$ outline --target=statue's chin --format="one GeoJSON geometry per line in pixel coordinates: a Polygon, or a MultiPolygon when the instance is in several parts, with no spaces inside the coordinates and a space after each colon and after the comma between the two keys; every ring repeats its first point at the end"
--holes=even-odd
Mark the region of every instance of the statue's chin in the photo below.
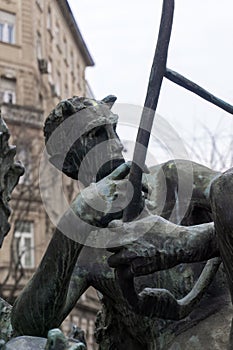
{"type": "Polygon", "coordinates": [[[109,161],[102,166],[97,173],[96,178],[96,182],[100,181],[100,180],[108,175],[119,166],[124,163],[125,163],[125,160],[122,158],[118,159],[116,159],[109,161]]]}

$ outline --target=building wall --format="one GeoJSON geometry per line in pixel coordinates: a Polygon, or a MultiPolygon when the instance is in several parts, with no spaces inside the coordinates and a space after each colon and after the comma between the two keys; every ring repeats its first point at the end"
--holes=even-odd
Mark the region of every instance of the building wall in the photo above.
{"type": "Polygon", "coordinates": [[[75,95],[86,95],[85,69],[87,65],[93,65],[93,61],[89,58],[84,57],[78,45],[74,35],[70,30],[69,24],[63,14],[60,4],[67,8],[66,1],[46,0],[12,0],[10,1],[0,0],[0,11],[5,11],[6,14],[15,14],[15,36],[14,43],[10,44],[6,42],[0,41],[0,74],[1,78],[16,79],[16,103],[25,106],[33,106],[39,109],[43,109],[46,115],[60,99],[66,98],[75,95]],[[45,63],[45,68],[43,73],[39,68],[38,60],[45,63]]]}
{"type": "MultiPolygon", "coordinates": [[[[16,144],[18,152],[17,157],[26,165],[26,175],[13,194],[11,204],[13,211],[11,219],[12,227],[1,250],[0,261],[0,285],[2,294],[12,300],[17,296],[38,265],[51,237],[51,224],[44,210],[41,200],[38,185],[38,164],[44,145],[42,128],[44,119],[55,105],[62,99],[75,95],[84,96],[91,91],[87,85],[85,78],[85,68],[94,64],[89,52],[75,22],[66,0],[0,0],[0,100],[2,116],[7,123],[12,135],[11,143],[16,144]],[[16,252],[19,247],[17,239],[16,229],[18,221],[33,223],[31,252],[35,262],[29,267],[17,264],[16,252]]],[[[81,299],[64,324],[64,328],[67,332],[72,322],[85,328],[88,337],[89,349],[96,349],[93,338],[95,316],[99,306],[94,289],[89,289],[81,299]]],[[[21,256],[21,263],[25,260],[25,251],[21,256]]],[[[70,185],[70,180],[66,180],[66,184],[70,185]]]]}

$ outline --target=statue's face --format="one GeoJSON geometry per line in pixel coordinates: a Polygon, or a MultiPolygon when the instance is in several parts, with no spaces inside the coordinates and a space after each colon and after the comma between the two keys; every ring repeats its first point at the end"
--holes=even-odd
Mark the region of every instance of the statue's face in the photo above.
{"type": "Polygon", "coordinates": [[[85,186],[97,181],[111,173],[117,167],[125,161],[122,154],[123,147],[116,132],[118,116],[111,112],[111,108],[116,98],[113,96],[109,96],[101,101],[76,97],[60,102],[56,108],[50,114],[45,123],[45,132],[46,146],[51,162],[60,170],[73,179],[77,179],[82,182],[85,186]]]}
{"type": "Polygon", "coordinates": [[[95,115],[93,118],[93,122],[95,126],[81,136],[81,138],[74,143],[69,152],[64,163],[63,171],[69,176],[80,181],[85,185],[98,181],[112,172],[117,167],[125,161],[122,154],[123,146],[116,132],[117,122],[117,116],[113,115],[109,110],[109,116],[102,116],[98,119],[95,115]]]}

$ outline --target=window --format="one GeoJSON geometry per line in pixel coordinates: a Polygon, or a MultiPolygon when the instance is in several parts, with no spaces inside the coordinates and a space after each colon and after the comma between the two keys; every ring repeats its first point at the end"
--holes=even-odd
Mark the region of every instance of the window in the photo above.
{"type": "Polygon", "coordinates": [[[15,42],[15,20],[16,16],[13,14],[8,13],[4,11],[0,11],[0,41],[5,42],[12,44],[16,43],[15,42]]]}
{"type": "Polygon", "coordinates": [[[36,2],[42,12],[43,9],[43,0],[36,0],[36,2]]]}
{"type": "Polygon", "coordinates": [[[48,68],[47,66],[48,74],[48,80],[50,84],[53,84],[52,71],[52,61],[50,57],[48,60],[48,68]]]}
{"type": "Polygon", "coordinates": [[[69,85],[65,84],[65,91],[64,98],[69,98],[69,91],[68,86],[69,85]]]}
{"type": "Polygon", "coordinates": [[[7,103],[11,104],[15,103],[15,93],[11,91],[5,91],[4,98],[4,102],[7,103]]]}
{"type": "Polygon", "coordinates": [[[35,266],[34,247],[34,241],[33,222],[29,221],[16,221],[15,225],[14,238],[14,248],[15,258],[17,262],[20,258],[20,260],[23,267],[28,268],[32,268],[35,266]]]}
{"type": "Polygon", "coordinates": [[[7,32],[8,41],[9,43],[13,43],[14,41],[14,26],[12,24],[8,24],[8,34],[7,32]]]}
{"type": "Polygon", "coordinates": [[[56,23],[55,30],[55,38],[56,44],[59,50],[61,50],[60,45],[60,39],[61,41],[60,34],[60,28],[58,24],[59,23],[56,23]]]}
{"type": "Polygon", "coordinates": [[[68,62],[68,47],[66,38],[64,38],[63,42],[64,40],[64,58],[67,64],[68,62]]]}
{"type": "Polygon", "coordinates": [[[0,103],[6,103],[15,104],[16,102],[16,80],[14,79],[10,79],[2,77],[0,79],[0,103]]]}
{"type": "Polygon", "coordinates": [[[95,324],[93,320],[91,320],[89,321],[88,332],[88,336],[89,344],[92,346],[94,346],[94,336],[95,324]]]}
{"type": "Polygon", "coordinates": [[[71,68],[71,73],[74,74],[74,55],[72,50],[70,54],[71,68]]]}
{"type": "Polygon", "coordinates": [[[60,72],[57,71],[56,82],[56,94],[57,96],[61,96],[61,77],[60,72]]]}
{"type": "Polygon", "coordinates": [[[82,318],[81,320],[81,324],[80,328],[86,333],[87,329],[87,319],[86,318],[82,318]]]}
{"type": "Polygon", "coordinates": [[[0,41],[3,41],[4,25],[3,23],[0,23],[0,41]]]}
{"type": "Polygon", "coordinates": [[[79,77],[80,73],[80,65],[78,61],[77,63],[77,74],[79,77]]]}
{"type": "Polygon", "coordinates": [[[42,59],[42,44],[41,35],[38,31],[37,34],[36,47],[36,51],[37,57],[38,59],[42,59]]]}
{"type": "Polygon", "coordinates": [[[44,101],[43,95],[40,93],[39,92],[38,99],[39,105],[41,109],[43,109],[44,101]]]}
{"type": "Polygon", "coordinates": [[[49,6],[47,16],[47,28],[48,30],[52,30],[52,19],[51,10],[49,6]]]}

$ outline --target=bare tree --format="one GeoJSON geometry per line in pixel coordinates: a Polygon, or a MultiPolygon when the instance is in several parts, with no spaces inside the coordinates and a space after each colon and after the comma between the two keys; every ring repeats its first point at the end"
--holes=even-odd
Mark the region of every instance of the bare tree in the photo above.
{"type": "Polygon", "coordinates": [[[199,129],[199,136],[195,136],[189,137],[191,141],[186,143],[187,149],[188,149],[193,161],[196,161],[209,167],[212,169],[220,171],[225,171],[233,166],[233,134],[223,126],[222,121],[220,120],[215,130],[211,130],[207,125],[202,124],[199,129]]]}

